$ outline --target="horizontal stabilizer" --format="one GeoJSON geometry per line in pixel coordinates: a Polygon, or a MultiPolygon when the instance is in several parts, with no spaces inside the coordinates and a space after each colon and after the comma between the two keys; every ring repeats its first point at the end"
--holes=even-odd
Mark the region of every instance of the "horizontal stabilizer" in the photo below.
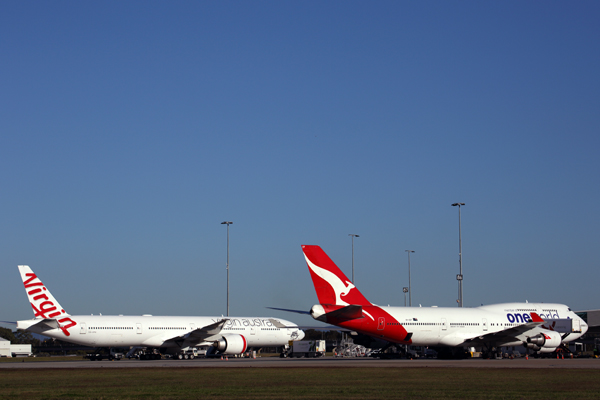
{"type": "Polygon", "coordinates": [[[34,326],[39,327],[42,331],[56,329],[61,328],[59,323],[56,319],[35,319],[31,320],[17,321],[17,329],[26,330],[34,326]]]}
{"type": "Polygon", "coordinates": [[[301,314],[305,314],[310,315],[312,314],[308,311],[297,310],[278,308],[271,307],[267,307],[265,308],[276,310],[290,312],[301,314]]]}
{"type": "Polygon", "coordinates": [[[362,306],[358,305],[349,305],[339,309],[326,314],[327,321],[337,320],[342,321],[358,319],[363,318],[362,306]]]}

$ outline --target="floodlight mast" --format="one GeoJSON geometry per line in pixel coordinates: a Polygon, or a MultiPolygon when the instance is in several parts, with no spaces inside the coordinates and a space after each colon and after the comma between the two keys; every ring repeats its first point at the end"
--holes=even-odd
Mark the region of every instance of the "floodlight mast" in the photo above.
{"type": "Polygon", "coordinates": [[[459,288],[459,293],[458,306],[463,308],[463,283],[462,260],[462,252],[461,229],[461,206],[465,206],[465,203],[453,203],[452,206],[458,206],[459,214],[459,265],[460,271],[456,278],[458,282],[459,288]]]}
{"type": "Polygon", "coordinates": [[[227,226],[227,262],[226,266],[227,274],[227,316],[229,316],[229,225],[233,223],[234,222],[229,221],[225,221],[220,224],[226,224],[227,226]]]}
{"type": "Polygon", "coordinates": [[[354,285],[354,249],[353,242],[355,237],[360,237],[359,235],[355,234],[350,234],[348,235],[352,237],[352,282],[354,285]]]}
{"type": "Polygon", "coordinates": [[[409,296],[409,305],[411,308],[412,304],[412,299],[411,280],[411,273],[410,258],[410,254],[416,252],[413,250],[405,250],[408,254],[408,262],[409,282],[409,286],[408,290],[409,296]]]}

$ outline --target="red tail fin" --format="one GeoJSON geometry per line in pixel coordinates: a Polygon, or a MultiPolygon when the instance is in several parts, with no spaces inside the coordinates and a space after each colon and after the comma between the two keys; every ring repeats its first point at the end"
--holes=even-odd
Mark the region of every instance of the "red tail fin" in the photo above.
{"type": "Polygon", "coordinates": [[[319,246],[306,245],[302,245],[303,251],[320,304],[347,305],[359,305],[363,306],[372,305],[360,292],[319,246]]]}

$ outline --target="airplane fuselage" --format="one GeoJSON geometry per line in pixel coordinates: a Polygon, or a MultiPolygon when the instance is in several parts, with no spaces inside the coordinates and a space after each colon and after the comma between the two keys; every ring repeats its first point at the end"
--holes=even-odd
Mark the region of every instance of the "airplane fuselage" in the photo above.
{"type": "Polygon", "coordinates": [[[75,324],[66,330],[62,329],[48,329],[42,326],[26,326],[36,320],[18,321],[19,328],[42,334],[54,338],[88,346],[99,347],[118,347],[137,346],[160,347],[180,347],[185,342],[185,346],[194,346],[207,345],[223,336],[232,335],[242,335],[246,339],[248,347],[275,346],[281,346],[287,344],[289,340],[294,340],[302,337],[303,333],[292,322],[276,319],[287,328],[276,327],[271,318],[245,317],[205,317],[183,316],[144,316],[73,315],[69,317],[75,324]],[[227,319],[219,333],[195,341],[192,339],[175,342],[169,340],[175,337],[183,337],[197,329],[217,323],[223,319],[227,319]]]}
{"type": "MultiPolygon", "coordinates": [[[[508,346],[520,345],[528,338],[546,330],[554,331],[553,320],[571,320],[571,331],[563,338],[567,341],[572,341],[583,335],[587,330],[587,324],[565,305],[546,303],[504,303],[473,308],[419,307],[362,306],[363,318],[341,321],[327,321],[348,329],[380,338],[391,342],[424,346],[453,346],[485,343],[486,339],[479,341],[478,337],[485,337],[497,345],[508,346]],[[548,322],[520,333],[514,331],[516,327],[523,327],[530,322],[532,311],[548,322]],[[512,334],[503,338],[502,333],[510,330],[512,334]]],[[[319,317],[318,313],[313,313],[313,317],[319,317]]],[[[562,337],[568,332],[560,332],[562,337]]]]}

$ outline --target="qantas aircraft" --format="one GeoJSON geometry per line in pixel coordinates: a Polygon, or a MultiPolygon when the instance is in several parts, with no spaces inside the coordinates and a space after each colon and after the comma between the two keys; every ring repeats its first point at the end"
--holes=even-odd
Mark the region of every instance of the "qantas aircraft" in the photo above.
{"type": "Polygon", "coordinates": [[[291,340],[302,340],[304,333],[296,324],[282,319],[246,317],[160,316],[143,315],[139,316],[71,315],[65,311],[38,277],[28,266],[20,265],[19,269],[29,301],[33,309],[34,319],[17,322],[17,328],[73,343],[100,348],[133,347],[159,348],[170,354],[176,354],[191,348],[205,346],[220,354],[227,355],[241,354],[251,347],[272,347],[286,345],[291,340]]]}
{"type": "Polygon", "coordinates": [[[518,346],[523,345],[538,352],[552,352],[562,344],[577,339],[587,331],[588,325],[566,305],[546,303],[508,303],[469,308],[425,307],[402,307],[378,306],[369,302],[319,246],[302,245],[303,251],[317,295],[320,304],[314,305],[310,312],[314,319],[395,343],[408,345],[440,347],[482,347],[486,353],[504,346],[518,346]]]}

